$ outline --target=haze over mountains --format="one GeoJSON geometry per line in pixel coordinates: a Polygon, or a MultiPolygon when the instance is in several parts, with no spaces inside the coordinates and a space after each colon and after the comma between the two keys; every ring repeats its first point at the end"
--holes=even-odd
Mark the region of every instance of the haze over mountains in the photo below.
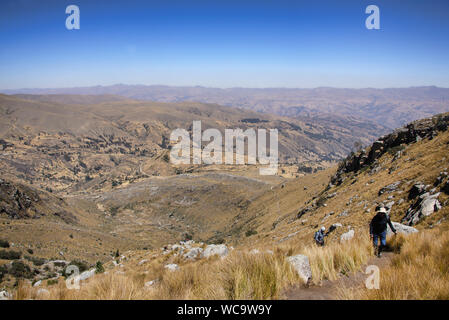
{"type": "Polygon", "coordinates": [[[372,88],[362,89],[346,89],[322,87],[313,89],[279,88],[234,88],[224,89],[200,87],[185,87],[133,85],[117,84],[118,85],[68,88],[1,90],[7,94],[73,94],[96,95],[116,95],[139,100],[147,100],[165,102],[193,101],[207,103],[212,103],[291,117],[306,117],[330,121],[338,121],[357,118],[375,122],[390,129],[394,129],[411,121],[431,116],[440,113],[449,111],[449,89],[432,86],[422,87],[377,89],[372,88]]]}

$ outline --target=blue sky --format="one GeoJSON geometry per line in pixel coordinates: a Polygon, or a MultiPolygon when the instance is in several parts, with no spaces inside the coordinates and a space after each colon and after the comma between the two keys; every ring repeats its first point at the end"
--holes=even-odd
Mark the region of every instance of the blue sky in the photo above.
{"type": "Polygon", "coordinates": [[[61,1],[1,0],[0,8],[0,89],[86,86],[122,83],[131,84],[154,84],[219,87],[317,87],[322,86],[345,87],[402,87],[426,85],[449,86],[449,1],[342,0],[276,1],[233,0],[87,1],[61,1]],[[380,7],[381,30],[367,30],[365,26],[365,9],[370,3],[380,7]],[[65,29],[66,5],[79,5],[81,15],[80,31],[65,29]]]}

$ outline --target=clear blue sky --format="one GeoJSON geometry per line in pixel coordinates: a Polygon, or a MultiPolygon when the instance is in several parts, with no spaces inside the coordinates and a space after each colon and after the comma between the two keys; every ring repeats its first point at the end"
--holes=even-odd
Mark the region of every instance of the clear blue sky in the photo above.
{"type": "Polygon", "coordinates": [[[429,85],[449,87],[449,1],[341,0],[277,1],[251,0],[228,0],[90,1],[2,0],[0,6],[0,89],[35,87],[61,87],[120,84],[199,85],[213,87],[313,87],[323,86],[346,87],[399,87],[429,85]],[[370,3],[380,7],[381,30],[366,30],[365,25],[365,9],[370,3]],[[81,14],[80,30],[67,30],[65,9],[68,4],[78,4],[81,14]]]}

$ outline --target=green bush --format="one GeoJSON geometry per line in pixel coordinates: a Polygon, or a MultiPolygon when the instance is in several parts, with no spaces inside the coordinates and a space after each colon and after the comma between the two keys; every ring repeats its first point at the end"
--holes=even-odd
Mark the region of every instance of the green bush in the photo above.
{"type": "Polygon", "coordinates": [[[28,279],[33,277],[33,274],[29,266],[24,263],[21,261],[16,261],[12,262],[11,268],[8,273],[12,275],[16,278],[26,278],[28,279]]]}
{"type": "Polygon", "coordinates": [[[49,286],[54,285],[58,283],[58,279],[49,279],[51,280],[47,280],[47,286],[49,286]]]}
{"type": "Polygon", "coordinates": [[[9,242],[6,240],[4,240],[0,239],[0,248],[9,248],[10,246],[9,242]]]}
{"type": "Polygon", "coordinates": [[[95,273],[103,273],[105,270],[101,261],[97,261],[96,264],[95,269],[96,267],[95,273]]]}
{"type": "Polygon", "coordinates": [[[29,261],[30,261],[36,266],[40,266],[44,264],[45,262],[46,264],[46,259],[42,258],[27,256],[23,257],[28,260],[29,261]]]}
{"type": "Polygon", "coordinates": [[[0,259],[11,260],[16,260],[21,258],[21,254],[20,252],[12,251],[0,250],[0,259]]]}
{"type": "Polygon", "coordinates": [[[257,233],[257,231],[252,229],[248,230],[245,232],[246,237],[250,237],[250,236],[258,234],[257,233]]]}
{"type": "Polygon", "coordinates": [[[63,271],[63,275],[66,279],[70,274],[67,274],[67,267],[71,265],[74,265],[78,267],[79,271],[80,274],[88,269],[88,265],[84,262],[79,260],[74,260],[69,263],[69,264],[66,268],[65,267],[63,271]]]}
{"type": "Polygon", "coordinates": [[[4,277],[8,272],[6,266],[2,265],[0,265],[0,282],[2,281],[4,277]]]}

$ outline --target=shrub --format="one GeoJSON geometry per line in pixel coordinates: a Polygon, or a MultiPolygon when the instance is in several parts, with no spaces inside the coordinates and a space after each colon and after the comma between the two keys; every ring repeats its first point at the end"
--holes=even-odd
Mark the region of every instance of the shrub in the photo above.
{"type": "Polygon", "coordinates": [[[47,281],[47,285],[49,286],[54,285],[58,283],[58,279],[50,279],[48,280],[47,281]]]}
{"type": "Polygon", "coordinates": [[[32,278],[33,274],[31,271],[30,267],[21,261],[16,261],[12,262],[12,263],[10,271],[9,269],[9,274],[10,274],[16,278],[25,278],[27,279],[32,278]]]}
{"type": "Polygon", "coordinates": [[[0,239],[0,248],[9,248],[10,246],[9,242],[6,240],[4,240],[0,239]]]}
{"type": "Polygon", "coordinates": [[[0,253],[0,259],[11,260],[16,260],[21,258],[21,254],[20,252],[12,251],[1,250],[0,253]]]}
{"type": "Polygon", "coordinates": [[[257,231],[252,229],[248,230],[245,232],[246,237],[250,237],[250,236],[258,234],[257,233],[257,231]]]}
{"type": "Polygon", "coordinates": [[[95,269],[96,267],[95,273],[103,273],[105,271],[103,265],[101,261],[97,261],[96,264],[95,269]]]}
{"type": "Polygon", "coordinates": [[[30,254],[34,254],[34,251],[33,250],[29,248],[28,250],[27,248],[27,252],[30,254]]]}
{"type": "Polygon", "coordinates": [[[39,266],[43,265],[46,261],[44,258],[32,257],[30,256],[26,256],[23,258],[27,259],[27,260],[32,262],[35,266],[39,266]]]}
{"type": "Polygon", "coordinates": [[[0,265],[0,282],[2,281],[4,277],[8,272],[6,266],[2,265],[0,265]]]}
{"type": "Polygon", "coordinates": [[[65,267],[63,271],[63,275],[66,279],[70,274],[67,274],[67,267],[71,265],[78,267],[79,271],[80,274],[88,269],[88,265],[84,262],[79,260],[74,260],[69,263],[69,264],[66,268],[65,267]]]}

